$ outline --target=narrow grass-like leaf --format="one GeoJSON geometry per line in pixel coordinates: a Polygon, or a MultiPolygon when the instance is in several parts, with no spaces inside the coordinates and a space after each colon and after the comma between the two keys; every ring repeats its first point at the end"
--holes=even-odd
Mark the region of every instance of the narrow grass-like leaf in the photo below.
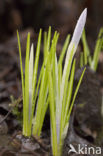
{"type": "Polygon", "coordinates": [[[62,79],[62,65],[61,63],[58,67],[58,85],[59,91],[59,95],[60,97],[60,92],[62,79]]]}
{"type": "Polygon", "coordinates": [[[80,67],[81,69],[84,65],[83,54],[83,53],[82,51],[80,54],[80,67]]]}
{"type": "Polygon", "coordinates": [[[45,89],[45,92],[43,102],[44,104],[42,110],[40,122],[38,132],[38,136],[40,136],[43,125],[43,124],[47,110],[49,102],[49,98],[47,98],[48,94],[48,84],[45,89]]]}
{"type": "MultiPolygon", "coordinates": [[[[59,118],[60,114],[59,116],[60,112],[60,109],[59,104],[60,106],[60,101],[58,100],[60,100],[59,96],[59,92],[58,81],[58,67],[56,53],[55,55],[55,59],[54,57],[55,63],[55,87],[56,85],[55,92],[55,96],[56,110],[56,126],[57,132],[60,131],[60,120],[59,118]]],[[[57,133],[57,142],[59,145],[59,133],[57,133]]]]}
{"type": "Polygon", "coordinates": [[[47,41],[46,52],[46,56],[48,52],[49,52],[50,48],[51,34],[51,27],[49,27],[47,39],[47,41]]]}
{"type": "Polygon", "coordinates": [[[83,78],[86,68],[85,67],[82,73],[76,88],[73,98],[69,111],[69,113],[67,117],[67,123],[69,121],[72,109],[77,95],[79,88],[83,78]]]}
{"type": "MultiPolygon", "coordinates": [[[[70,104],[73,90],[73,85],[74,79],[75,69],[76,59],[75,61],[74,59],[72,68],[70,78],[68,85],[67,97],[66,102],[66,103],[64,111],[65,111],[64,114],[64,119],[63,117],[64,121],[64,125],[66,124],[66,118],[68,114],[70,104]]],[[[64,127],[64,126],[63,126],[63,127],[64,127]]]]}
{"type": "MultiPolygon", "coordinates": [[[[24,92],[25,94],[24,83],[23,69],[22,62],[21,49],[20,39],[18,31],[17,30],[17,34],[18,44],[19,50],[20,64],[21,73],[22,87],[23,101],[23,122],[24,124],[25,120],[25,108],[24,99],[25,95],[24,92]]],[[[25,133],[25,125],[23,124],[23,134],[25,133]]]]}
{"type": "MultiPolygon", "coordinates": [[[[41,38],[42,34],[42,30],[40,29],[38,40],[36,52],[35,61],[34,65],[33,78],[33,96],[35,94],[35,90],[37,78],[38,66],[39,58],[40,52],[41,38]]],[[[32,111],[34,112],[35,104],[34,102],[33,103],[33,107],[32,111]]],[[[32,97],[32,101],[34,101],[34,100],[32,97]]]]}
{"type": "Polygon", "coordinates": [[[101,50],[103,41],[103,28],[100,29],[100,30],[96,44],[95,51],[94,50],[93,60],[91,66],[91,68],[95,71],[96,71],[99,57],[99,54],[101,50]]]}
{"type": "Polygon", "coordinates": [[[25,120],[26,124],[25,122],[26,127],[26,131],[27,130],[25,135],[28,136],[32,135],[31,134],[29,130],[29,126],[28,128],[29,124],[29,73],[28,75],[29,71],[29,59],[30,45],[30,33],[28,33],[27,40],[26,54],[25,65],[25,112],[26,120],[25,118],[26,122],[25,120]]]}
{"type": "Polygon", "coordinates": [[[62,78],[62,65],[65,54],[66,51],[69,43],[70,37],[70,35],[68,35],[64,43],[63,49],[62,49],[60,57],[58,63],[58,76],[59,74],[58,80],[59,94],[60,96],[60,86],[62,78]]]}
{"type": "Polygon", "coordinates": [[[56,156],[58,155],[58,151],[57,138],[56,123],[55,110],[55,106],[54,108],[55,104],[55,100],[54,93],[53,85],[52,72],[51,74],[52,70],[51,72],[50,59],[50,55],[48,61],[47,66],[48,80],[49,89],[49,93],[50,105],[50,111],[51,125],[52,139],[52,145],[53,155],[56,156]]]}
{"type": "Polygon", "coordinates": [[[43,73],[42,77],[40,89],[39,94],[37,105],[36,113],[34,121],[33,131],[33,135],[38,135],[39,127],[40,123],[41,119],[40,121],[42,114],[42,112],[44,105],[45,100],[44,99],[46,95],[45,92],[47,93],[47,89],[45,90],[46,83],[47,81],[46,69],[45,67],[43,73]]]}
{"type": "Polygon", "coordinates": [[[68,88],[67,97],[65,109],[64,116],[63,128],[62,137],[62,141],[64,139],[67,133],[67,132],[69,125],[69,121],[66,122],[66,118],[67,118],[70,106],[71,99],[72,97],[73,87],[74,77],[75,71],[75,67],[76,61],[74,60],[71,72],[70,79],[68,83],[68,88]]]}
{"type": "Polygon", "coordinates": [[[63,62],[64,56],[68,46],[70,38],[70,35],[68,35],[64,43],[63,49],[62,49],[60,57],[58,63],[58,68],[63,62]]]}
{"type": "Polygon", "coordinates": [[[87,43],[85,31],[84,29],[82,36],[82,39],[84,52],[84,65],[87,65],[88,62],[90,66],[92,62],[91,54],[90,56],[90,51],[87,43]]]}
{"type": "Polygon", "coordinates": [[[37,85],[35,94],[33,102],[34,103],[33,108],[34,111],[34,106],[36,102],[38,94],[41,81],[43,73],[44,67],[44,62],[41,68],[39,77],[37,85]]]}
{"type": "MultiPolygon", "coordinates": [[[[53,37],[51,46],[50,50],[51,64],[55,66],[55,62],[54,64],[55,60],[54,57],[55,59],[56,47],[59,36],[59,33],[55,32],[53,37]]],[[[52,71],[55,73],[55,70],[52,71]]],[[[54,73],[53,76],[55,75],[54,73]]],[[[54,69],[54,68],[53,67],[53,69],[54,69]]]]}
{"type": "Polygon", "coordinates": [[[44,32],[44,45],[43,49],[44,47],[43,51],[44,55],[44,60],[46,58],[47,46],[47,32],[44,32]]]}
{"type": "Polygon", "coordinates": [[[33,92],[33,82],[32,84],[33,80],[33,66],[34,56],[34,52],[33,45],[32,43],[30,54],[29,67],[29,120],[30,124],[29,128],[31,129],[32,125],[32,98],[33,94],[32,96],[33,92]]]}

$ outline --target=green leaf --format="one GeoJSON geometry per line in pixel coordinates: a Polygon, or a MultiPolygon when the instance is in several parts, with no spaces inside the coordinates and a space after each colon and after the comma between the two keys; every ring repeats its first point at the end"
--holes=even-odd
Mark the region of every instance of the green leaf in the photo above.
{"type": "MultiPolygon", "coordinates": [[[[20,39],[18,31],[17,30],[17,34],[18,44],[19,50],[20,64],[21,73],[22,87],[23,101],[23,122],[24,124],[25,120],[25,102],[24,104],[25,99],[24,101],[25,95],[24,82],[23,69],[22,62],[21,49],[20,39]]],[[[25,133],[25,125],[23,124],[23,134],[25,133]]]]}
{"type": "Polygon", "coordinates": [[[43,110],[45,99],[44,101],[47,92],[47,88],[46,90],[45,88],[47,84],[47,81],[46,68],[44,68],[43,75],[42,76],[40,88],[38,101],[37,104],[36,115],[35,116],[33,129],[33,133],[34,137],[36,135],[38,135],[39,137],[40,133],[39,131],[39,136],[38,134],[40,124],[42,115],[43,114],[43,110]]]}
{"type": "Polygon", "coordinates": [[[64,43],[63,48],[61,52],[61,53],[58,63],[58,68],[63,62],[64,56],[68,46],[70,38],[70,35],[68,35],[64,43]]]}
{"type": "Polygon", "coordinates": [[[48,78],[49,92],[50,106],[50,112],[51,126],[52,139],[52,143],[53,155],[56,155],[54,156],[58,155],[58,150],[57,139],[56,124],[55,109],[55,101],[54,92],[53,85],[52,72],[50,64],[50,55],[49,53],[49,58],[47,64],[47,68],[48,78]]]}
{"type": "Polygon", "coordinates": [[[32,84],[33,80],[33,68],[34,56],[34,52],[33,45],[32,43],[30,54],[29,67],[29,122],[32,118],[32,98],[33,94],[32,96],[33,92],[33,82],[32,84]]]}
{"type": "Polygon", "coordinates": [[[92,62],[91,54],[90,56],[90,51],[87,43],[85,31],[84,29],[82,36],[82,39],[84,52],[84,65],[87,65],[88,62],[90,66],[92,62]]]}
{"type": "MultiPolygon", "coordinates": [[[[64,125],[66,124],[66,117],[67,117],[69,111],[69,106],[70,106],[71,98],[72,97],[72,92],[73,92],[74,73],[75,74],[75,64],[76,64],[76,60],[74,59],[74,61],[73,61],[73,66],[72,66],[71,75],[70,75],[70,79],[68,83],[67,98],[66,98],[66,105],[65,105],[65,108],[63,113],[64,114],[63,120],[64,120],[64,125]]],[[[64,127],[65,127],[65,126],[64,127]]]]}
{"type": "Polygon", "coordinates": [[[25,105],[25,117],[26,115],[25,119],[26,121],[25,122],[26,130],[27,130],[25,135],[28,136],[30,136],[30,132],[28,127],[29,121],[29,73],[28,75],[29,71],[29,59],[30,45],[30,33],[28,33],[27,40],[26,54],[25,65],[25,103],[24,101],[25,105]]]}
{"type": "Polygon", "coordinates": [[[101,51],[103,40],[103,28],[100,29],[100,30],[96,44],[94,53],[93,58],[92,65],[91,63],[91,68],[95,71],[96,71],[98,63],[99,55],[99,54],[101,51]]]}
{"type": "Polygon", "coordinates": [[[82,73],[76,88],[73,98],[69,111],[69,113],[67,117],[67,123],[69,121],[72,109],[77,95],[79,88],[83,78],[86,68],[85,67],[82,73]]]}
{"type": "MultiPolygon", "coordinates": [[[[36,53],[34,66],[33,77],[33,96],[35,94],[35,90],[37,78],[38,66],[39,58],[40,52],[41,38],[42,34],[42,30],[40,29],[38,40],[37,45],[36,53]]],[[[35,108],[35,103],[32,104],[34,104],[33,108],[35,108]]],[[[33,97],[32,100],[33,101],[34,101],[33,97]]],[[[34,110],[33,109],[33,111],[34,111],[34,110]]]]}
{"type": "Polygon", "coordinates": [[[84,65],[83,54],[83,53],[82,51],[80,54],[80,67],[81,69],[84,65]]]}

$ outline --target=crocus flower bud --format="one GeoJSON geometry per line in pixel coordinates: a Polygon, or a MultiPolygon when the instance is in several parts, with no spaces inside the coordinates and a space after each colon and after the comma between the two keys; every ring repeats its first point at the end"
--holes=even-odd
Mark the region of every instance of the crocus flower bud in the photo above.
{"type": "Polygon", "coordinates": [[[75,45],[75,49],[76,49],[80,40],[84,27],[86,22],[87,12],[87,8],[85,9],[84,10],[80,16],[75,28],[71,42],[75,45]]]}

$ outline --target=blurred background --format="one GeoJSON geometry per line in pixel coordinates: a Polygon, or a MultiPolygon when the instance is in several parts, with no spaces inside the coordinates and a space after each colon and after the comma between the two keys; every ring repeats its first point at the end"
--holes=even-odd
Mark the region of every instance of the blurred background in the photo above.
{"type": "Polygon", "coordinates": [[[101,0],[48,0],[0,0],[0,41],[2,42],[6,40],[11,36],[15,34],[17,29],[21,30],[21,31],[27,28],[31,28],[35,31],[33,32],[38,32],[40,28],[43,28],[43,30],[47,30],[49,26],[52,26],[52,30],[57,30],[61,33],[61,37],[63,40],[68,33],[72,33],[73,30],[77,20],[82,10],[86,7],[88,8],[88,16],[86,24],[86,31],[87,33],[90,37],[95,39],[96,36],[99,30],[99,29],[103,24],[102,15],[103,17],[103,1],[101,0]]]}

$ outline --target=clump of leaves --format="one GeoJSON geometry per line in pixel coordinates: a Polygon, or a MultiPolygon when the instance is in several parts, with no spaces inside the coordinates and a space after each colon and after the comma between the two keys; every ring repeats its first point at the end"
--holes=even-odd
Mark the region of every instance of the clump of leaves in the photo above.
{"type": "Polygon", "coordinates": [[[67,133],[67,130],[69,126],[69,121],[74,102],[80,85],[85,71],[85,68],[81,76],[75,91],[74,96],[73,93],[73,84],[74,80],[75,68],[76,61],[74,60],[73,59],[85,24],[87,12],[86,8],[81,15],[78,21],[71,41],[69,45],[69,43],[70,35],[68,35],[64,44],[59,60],[57,61],[56,51],[57,43],[59,37],[59,33],[55,32],[51,43],[51,26],[49,29],[48,33],[44,33],[44,58],[39,77],[38,82],[37,80],[37,76],[39,57],[40,53],[41,33],[41,29],[39,34],[36,52],[35,61],[34,60],[34,56],[33,43],[30,50],[30,35],[28,32],[27,43],[26,51],[25,66],[25,79],[24,77],[22,63],[20,40],[18,32],[17,33],[19,49],[20,60],[21,74],[22,83],[23,105],[23,135],[27,136],[31,136],[31,134],[38,136],[40,136],[41,131],[42,129],[43,123],[48,106],[49,104],[50,110],[50,116],[51,134],[51,138],[53,155],[56,156],[60,156],[62,151],[62,147],[64,139],[67,133]],[[64,56],[67,49],[67,52],[64,67],[63,69],[63,65],[62,67],[64,56]]]}
{"type": "Polygon", "coordinates": [[[87,12],[86,8],[81,15],[78,21],[71,41],[68,47],[68,48],[65,60],[64,69],[63,69],[62,65],[65,52],[69,41],[69,36],[67,39],[64,45],[59,61],[57,61],[56,50],[56,45],[58,37],[58,35],[59,34],[55,33],[52,43],[51,47],[48,53],[49,58],[48,59],[47,66],[49,90],[50,109],[51,127],[51,136],[53,155],[55,156],[59,156],[61,155],[63,142],[68,130],[69,124],[70,115],[72,110],[75,99],[80,85],[85,71],[85,68],[81,76],[75,91],[73,95],[73,86],[75,70],[75,60],[73,61],[73,58],[75,53],[85,24],[87,12]],[[73,99],[72,100],[72,95],[73,97],[73,99]]]}
{"type": "Polygon", "coordinates": [[[45,71],[45,60],[41,68],[40,74],[39,76],[39,80],[37,81],[38,63],[39,62],[40,48],[41,42],[42,30],[40,30],[36,51],[35,60],[34,62],[34,52],[33,43],[30,50],[30,33],[28,33],[27,42],[26,52],[25,65],[25,78],[24,78],[22,62],[21,49],[20,40],[18,32],[17,33],[19,49],[20,62],[21,72],[22,85],[23,103],[23,135],[27,136],[31,136],[31,133],[36,136],[40,136],[41,131],[45,115],[48,104],[48,102],[46,102],[48,90],[47,83],[47,75],[45,71]],[[36,110],[35,115],[34,114],[34,110],[36,110]],[[32,125],[33,127],[33,133],[32,130],[32,125]],[[38,96],[38,92],[39,90],[39,94],[38,96]],[[37,104],[36,102],[37,100],[37,104]]]}
{"type": "Polygon", "coordinates": [[[80,63],[80,67],[84,67],[83,66],[88,64],[93,71],[96,71],[97,69],[99,58],[99,53],[101,52],[103,44],[103,28],[101,28],[99,32],[95,47],[93,55],[93,58],[91,55],[89,47],[87,42],[85,30],[83,31],[82,38],[83,48],[83,52],[81,54],[80,63]]]}

